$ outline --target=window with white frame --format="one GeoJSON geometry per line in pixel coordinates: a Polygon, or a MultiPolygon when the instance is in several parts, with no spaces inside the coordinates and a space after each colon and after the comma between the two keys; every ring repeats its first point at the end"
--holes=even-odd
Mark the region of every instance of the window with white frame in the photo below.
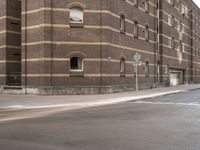
{"type": "Polygon", "coordinates": [[[173,35],[171,39],[170,45],[172,49],[175,49],[175,37],[173,35]]]}
{"type": "Polygon", "coordinates": [[[181,2],[181,7],[180,11],[182,15],[185,15],[186,10],[184,9],[186,8],[181,2]]]}
{"type": "Polygon", "coordinates": [[[126,16],[122,15],[120,17],[120,31],[121,33],[125,33],[125,17],[126,16]]]}
{"type": "Polygon", "coordinates": [[[174,5],[174,0],[166,0],[169,4],[174,5]]]}
{"type": "Polygon", "coordinates": [[[120,74],[124,76],[125,74],[125,60],[126,59],[122,58],[120,60],[120,74]]]}
{"type": "Polygon", "coordinates": [[[82,57],[74,56],[75,57],[71,57],[70,60],[70,71],[83,71],[83,58],[82,57]]]}
{"type": "Polygon", "coordinates": [[[171,27],[172,23],[171,20],[172,22],[172,18],[169,14],[168,17],[168,23],[171,27]]]}
{"type": "Polygon", "coordinates": [[[134,6],[137,7],[138,5],[138,0],[134,0],[134,6]]]}
{"type": "Polygon", "coordinates": [[[145,0],[145,12],[147,12],[148,14],[149,10],[149,0],[145,0]]]}
{"type": "Polygon", "coordinates": [[[70,9],[70,23],[83,23],[83,17],[84,13],[83,15],[83,9],[80,7],[76,6],[71,8],[70,9]]]}
{"type": "Polygon", "coordinates": [[[187,8],[189,7],[185,7],[184,10],[185,15],[188,16],[189,9],[187,8]]]}

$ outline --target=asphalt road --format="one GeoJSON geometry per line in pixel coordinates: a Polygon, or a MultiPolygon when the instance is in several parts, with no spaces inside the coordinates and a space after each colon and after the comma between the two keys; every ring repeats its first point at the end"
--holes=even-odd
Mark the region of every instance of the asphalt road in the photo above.
{"type": "MultiPolygon", "coordinates": [[[[193,91],[154,98],[135,102],[135,101],[123,103],[115,105],[77,110],[69,111],[62,111],[55,113],[46,113],[46,116],[17,120],[0,122],[0,150],[200,150],[200,90],[195,90],[193,91]]],[[[9,116],[19,114],[33,114],[37,112],[32,110],[26,111],[10,111],[0,110],[0,119],[9,116]]],[[[44,110],[36,110],[41,112],[44,110]]]]}

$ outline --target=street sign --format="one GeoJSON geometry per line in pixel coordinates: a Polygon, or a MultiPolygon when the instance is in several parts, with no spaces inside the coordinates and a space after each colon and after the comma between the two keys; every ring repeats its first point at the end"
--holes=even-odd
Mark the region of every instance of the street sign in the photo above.
{"type": "Polygon", "coordinates": [[[142,65],[142,61],[138,61],[140,62],[135,63],[137,62],[133,62],[133,65],[136,66],[141,66],[142,65]]]}
{"type": "Polygon", "coordinates": [[[135,62],[139,62],[141,60],[141,56],[137,51],[136,53],[133,57],[133,61],[135,62]]]}
{"type": "Polygon", "coordinates": [[[138,73],[138,66],[142,65],[141,57],[142,59],[141,53],[140,55],[137,51],[136,53],[133,57],[133,61],[134,71],[136,74],[136,90],[137,92],[139,88],[138,84],[139,86],[138,73]]]}

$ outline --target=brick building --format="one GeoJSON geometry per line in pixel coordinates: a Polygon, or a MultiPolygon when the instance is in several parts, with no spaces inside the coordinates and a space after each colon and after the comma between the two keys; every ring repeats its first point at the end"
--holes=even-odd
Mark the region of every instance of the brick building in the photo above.
{"type": "Polygon", "coordinates": [[[0,92],[13,92],[39,94],[77,94],[100,93],[109,93],[135,89],[135,70],[133,66],[133,56],[136,52],[140,52],[142,64],[139,67],[139,85],[140,89],[188,83],[195,83],[200,82],[200,10],[191,0],[33,0],[0,0],[0,92]]]}

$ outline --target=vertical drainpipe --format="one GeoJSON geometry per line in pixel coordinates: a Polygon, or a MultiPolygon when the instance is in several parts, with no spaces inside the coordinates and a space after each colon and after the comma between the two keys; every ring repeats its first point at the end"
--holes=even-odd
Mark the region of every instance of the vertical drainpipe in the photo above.
{"type": "MultiPolygon", "coordinates": [[[[193,73],[193,67],[194,67],[193,60],[194,58],[193,58],[193,45],[194,43],[193,43],[193,36],[195,36],[193,35],[193,24],[192,21],[193,21],[193,11],[191,12],[191,20],[190,20],[190,23],[191,23],[191,82],[193,82],[194,81],[194,77],[193,77],[194,73],[193,73]]],[[[192,4],[193,5],[193,4],[192,4]]],[[[193,6],[192,7],[193,7],[193,6]]]]}
{"type": "Polygon", "coordinates": [[[53,20],[53,9],[52,11],[53,4],[52,0],[51,1],[51,5],[50,3],[51,11],[51,19],[50,17],[51,21],[50,19],[51,23],[51,36],[50,34],[51,45],[50,52],[51,50],[50,54],[51,60],[50,64],[51,62],[50,69],[51,76],[50,79],[50,85],[52,88],[52,59],[53,55],[52,51],[52,47],[53,33],[53,26],[52,28],[53,20]]]}
{"type": "Polygon", "coordinates": [[[190,60],[191,58],[190,67],[190,74],[191,78],[190,76],[190,81],[193,82],[193,25],[192,21],[193,19],[193,10],[192,12],[193,8],[192,9],[193,6],[193,2],[191,2],[191,10],[189,16],[190,14],[190,19],[189,17],[190,21],[189,19],[190,29],[190,38],[191,52],[191,56],[190,60]]]}
{"type": "MultiPolygon", "coordinates": [[[[156,56],[158,56],[159,53],[160,55],[160,0],[158,0],[157,3],[157,53],[156,51],[157,55],[156,56]]],[[[160,74],[158,74],[158,62],[157,64],[158,60],[157,62],[157,57],[156,58],[155,64],[156,62],[155,66],[156,64],[156,70],[155,68],[156,72],[156,84],[160,84],[159,83],[160,74]]]]}
{"type": "Polygon", "coordinates": [[[25,33],[24,42],[25,43],[24,46],[25,59],[24,64],[25,62],[24,68],[25,66],[24,71],[24,77],[25,79],[24,80],[25,84],[24,82],[25,86],[24,84],[25,88],[25,94],[27,94],[27,28],[26,30],[27,26],[27,0],[24,0],[24,6],[25,8],[24,12],[25,10],[24,16],[25,14],[24,18],[25,24],[24,22],[25,28],[24,33],[25,31],[24,35],[25,33]]]}
{"type": "Polygon", "coordinates": [[[101,56],[100,60],[101,58],[100,65],[100,92],[99,90],[100,94],[102,91],[102,87],[103,81],[102,77],[103,65],[102,58],[103,60],[102,56],[103,58],[103,44],[102,46],[103,42],[103,27],[102,29],[103,23],[103,11],[102,13],[103,9],[103,4],[102,0],[100,2],[100,10],[101,8],[100,17],[100,27],[101,25],[100,33],[101,31],[100,36],[100,58],[101,56]]]}

